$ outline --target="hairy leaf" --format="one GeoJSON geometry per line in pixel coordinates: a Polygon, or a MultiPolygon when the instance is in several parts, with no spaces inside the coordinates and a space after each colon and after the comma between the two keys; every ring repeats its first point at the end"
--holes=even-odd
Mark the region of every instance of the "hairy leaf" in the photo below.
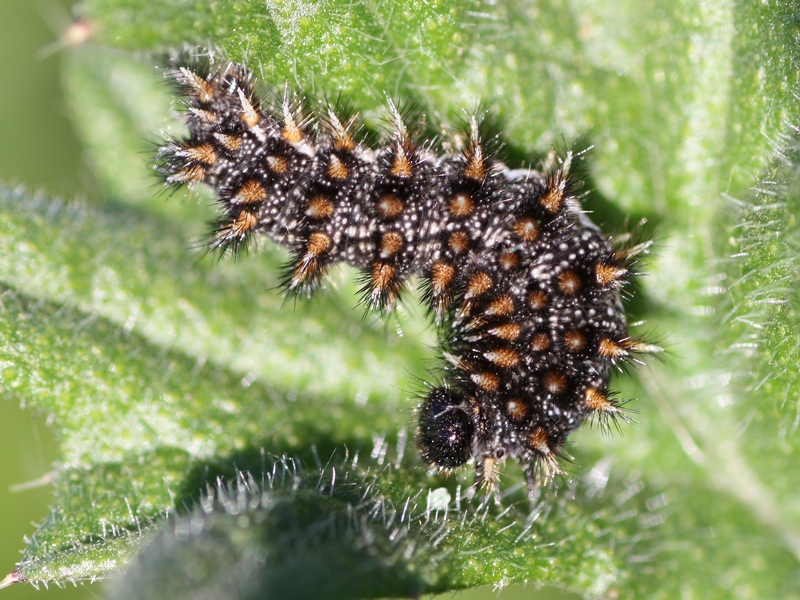
{"type": "Polygon", "coordinates": [[[14,579],[65,581],[103,576],[146,547],[112,593],[121,598],[148,597],[164,589],[174,596],[224,589],[239,599],[311,589],[329,597],[406,595],[520,581],[556,585],[586,594],[649,597],[797,597],[800,518],[795,498],[798,424],[796,365],[797,139],[790,126],[800,124],[798,26],[792,5],[709,2],[678,4],[592,0],[525,2],[313,2],[85,0],[81,10],[103,48],[81,48],[70,57],[65,77],[71,105],[102,191],[102,202],[67,204],[5,188],[1,195],[0,257],[3,263],[2,348],[4,394],[48,414],[61,435],[62,459],[55,472],[54,512],[34,536],[14,579]],[[158,75],[168,53],[198,47],[246,64],[268,84],[350,102],[379,130],[386,96],[417,101],[432,131],[449,130],[481,101],[499,130],[510,165],[533,164],[553,144],[571,144],[580,133],[594,146],[588,206],[597,221],[616,229],[644,217],[658,226],[657,248],[632,310],[669,349],[668,359],[621,383],[624,395],[638,397],[636,421],[621,439],[584,428],[573,437],[571,476],[531,507],[516,487],[519,474],[508,468],[502,508],[464,498],[468,479],[429,479],[408,442],[416,376],[424,376],[434,334],[421,311],[410,308],[386,323],[357,311],[348,273],[335,277],[335,288],[314,301],[285,307],[274,289],[282,255],[270,248],[237,263],[217,263],[188,249],[210,214],[196,199],[163,201],[148,181],[146,139],[178,131],[158,75]]]}

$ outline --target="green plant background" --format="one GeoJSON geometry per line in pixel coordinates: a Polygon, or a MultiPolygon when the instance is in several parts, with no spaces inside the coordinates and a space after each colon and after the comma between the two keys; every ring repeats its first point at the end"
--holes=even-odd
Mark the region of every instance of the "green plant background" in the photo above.
{"type": "MultiPolygon", "coordinates": [[[[80,192],[87,179],[86,169],[81,166],[81,148],[63,105],[59,71],[60,55],[41,60],[36,53],[57,38],[58,31],[69,24],[70,1],[44,3],[3,0],[0,4],[0,73],[5,84],[0,100],[0,180],[12,185],[23,184],[32,189],[47,189],[53,193],[70,197],[80,192]]],[[[41,523],[48,513],[53,493],[47,485],[12,493],[10,486],[37,480],[50,471],[58,455],[53,429],[47,426],[45,416],[22,408],[15,401],[0,401],[0,452],[5,458],[0,473],[0,510],[3,534],[0,538],[0,562],[6,572],[21,558],[23,537],[32,535],[35,523],[41,523]]],[[[90,597],[90,589],[69,585],[62,589],[52,586],[49,591],[39,591],[28,585],[3,590],[3,595],[10,600],[50,597],[66,600],[90,597]]]]}
{"type": "MultiPolygon", "coordinates": [[[[200,522],[208,533],[183,543],[165,532],[143,556],[116,597],[147,597],[147,585],[182,587],[170,575],[201,570],[235,556],[267,553],[291,580],[293,556],[324,569],[314,553],[282,553],[282,548],[318,542],[345,563],[320,580],[334,587],[354,568],[367,568],[363,589],[384,594],[530,580],[594,595],[605,592],[646,597],[797,597],[800,544],[797,461],[797,211],[798,35],[797,6],[723,2],[673,4],[587,0],[486,4],[459,2],[347,4],[92,0],[83,3],[98,42],[37,63],[27,58],[37,37],[14,25],[8,37],[29,45],[24,57],[16,46],[4,54],[4,68],[32,68],[5,81],[25,81],[6,96],[3,179],[45,189],[47,194],[2,190],[3,385],[10,404],[24,402],[61,433],[55,511],[28,548],[22,570],[29,578],[66,580],[98,576],[139,547],[138,531],[153,516],[192,500],[209,473],[232,477],[231,464],[259,469],[259,447],[296,456],[307,465],[294,490],[280,486],[244,494],[253,528],[232,517],[237,503],[223,502],[169,523],[168,530],[200,522]],[[350,275],[338,273],[324,298],[286,309],[271,291],[280,254],[271,249],[240,263],[199,261],[185,248],[209,214],[200,198],[163,200],[152,187],[143,140],[171,127],[168,92],[157,81],[153,57],[129,53],[183,44],[216,46],[272,81],[289,81],[313,92],[344,91],[374,124],[385,93],[416,98],[435,127],[457,121],[461,107],[484,101],[502,130],[510,163],[541,156],[551,144],[583,133],[594,145],[588,206],[599,222],[616,229],[645,216],[657,228],[657,250],[631,310],[670,347],[669,358],[620,382],[623,395],[637,397],[638,422],[620,439],[586,428],[574,435],[574,484],[547,500],[548,515],[526,527],[529,506],[511,493],[506,514],[485,518],[473,503],[449,518],[425,508],[427,498],[468,482],[467,475],[447,481],[427,478],[409,451],[394,457],[410,418],[408,389],[429,361],[432,332],[413,305],[386,324],[354,315],[350,275]],[[87,196],[80,204],[51,201],[53,195],[72,197],[77,189],[87,196]],[[76,147],[63,114],[70,113],[83,148],[76,147]],[[410,523],[392,512],[410,497],[410,523]],[[314,461],[335,452],[327,470],[315,474],[314,461]],[[64,99],[51,83],[62,77],[64,99]],[[284,532],[273,519],[299,528],[284,532]]],[[[18,480],[39,478],[54,457],[48,431],[36,424],[40,440],[11,447],[28,470],[18,480]]],[[[251,580],[280,589],[276,573],[264,568],[251,580]]]]}

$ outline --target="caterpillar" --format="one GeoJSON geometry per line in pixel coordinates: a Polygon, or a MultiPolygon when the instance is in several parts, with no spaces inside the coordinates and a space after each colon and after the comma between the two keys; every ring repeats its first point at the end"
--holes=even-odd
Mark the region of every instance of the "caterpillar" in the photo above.
{"type": "Polygon", "coordinates": [[[622,402],[608,389],[611,370],[655,348],[630,337],[621,293],[634,272],[635,257],[647,248],[647,243],[617,249],[581,208],[581,181],[574,164],[583,157],[571,152],[549,158],[542,170],[509,170],[483,140],[478,119],[470,118],[462,151],[438,154],[405,121],[395,103],[387,102],[392,129],[375,148],[358,138],[357,120],[328,107],[314,119],[287,90],[271,104],[258,94],[252,73],[236,63],[220,66],[175,62],[167,75],[177,86],[189,135],[182,139],[168,138],[157,152],[156,168],[167,186],[205,184],[214,189],[220,215],[208,242],[209,248],[234,255],[260,235],[288,248],[292,256],[281,280],[286,294],[311,295],[330,266],[342,262],[360,270],[362,300],[368,309],[391,310],[411,275],[419,278],[423,300],[436,319],[444,364],[440,382],[431,386],[417,409],[419,455],[434,470],[449,472],[473,459],[477,485],[496,490],[500,462],[519,459],[531,490],[561,472],[558,462],[568,435],[589,417],[605,424],[627,420],[622,402]]]}

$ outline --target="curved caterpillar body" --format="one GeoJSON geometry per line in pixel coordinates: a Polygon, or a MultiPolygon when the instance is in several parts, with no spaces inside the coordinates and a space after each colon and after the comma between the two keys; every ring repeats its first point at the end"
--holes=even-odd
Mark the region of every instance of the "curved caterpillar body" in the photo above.
{"type": "Polygon", "coordinates": [[[619,251],[582,212],[576,193],[580,183],[572,174],[573,154],[551,162],[544,172],[507,170],[482,144],[474,119],[464,151],[438,156],[409,132],[396,108],[389,103],[394,129],[383,146],[373,149],[355,138],[353,118],[344,122],[331,110],[313,125],[288,95],[271,108],[256,94],[250,73],[232,63],[218,70],[180,65],[169,72],[184,98],[189,137],[169,142],[159,150],[158,168],[168,185],[202,182],[214,188],[221,213],[209,246],[234,252],[262,233],[293,252],[283,280],[287,292],[310,294],[330,265],[342,261],[363,272],[363,301],[370,307],[391,308],[411,274],[421,278],[424,299],[440,324],[440,341],[446,362],[442,383],[432,389],[418,409],[418,440],[422,458],[434,467],[448,471],[474,458],[479,481],[495,488],[498,463],[510,457],[522,461],[530,486],[559,472],[557,456],[568,435],[592,415],[604,422],[625,416],[608,388],[611,366],[649,348],[630,339],[619,292],[631,274],[631,258],[642,246],[619,251]]]}

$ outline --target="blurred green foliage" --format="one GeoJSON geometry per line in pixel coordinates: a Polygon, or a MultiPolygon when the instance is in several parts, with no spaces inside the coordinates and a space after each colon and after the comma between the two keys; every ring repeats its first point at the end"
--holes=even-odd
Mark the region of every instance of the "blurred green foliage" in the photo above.
{"type": "Polygon", "coordinates": [[[144,597],[164,589],[174,596],[216,586],[242,598],[283,591],[310,569],[310,588],[329,597],[345,597],[354,572],[365,596],[392,595],[522,581],[563,587],[589,596],[798,598],[800,538],[796,485],[798,399],[796,374],[798,133],[798,22],[793,4],[618,2],[609,1],[338,3],[223,1],[86,0],[81,7],[96,42],[63,55],[66,99],[94,177],[90,202],[63,202],[8,187],[0,193],[3,395],[32,406],[55,423],[61,444],[54,511],[29,544],[20,572],[31,580],[69,581],[103,575],[153,541],[111,593],[118,598],[144,597]],[[241,262],[214,264],[185,250],[209,216],[203,198],[162,200],[147,174],[150,158],[146,141],[177,130],[158,71],[162,52],[185,46],[206,46],[247,64],[269,83],[351,98],[370,124],[377,125],[385,94],[416,99],[429,116],[431,130],[452,128],[464,108],[484,102],[501,132],[509,162],[522,163],[581,133],[595,146],[587,206],[611,229],[643,217],[658,226],[657,249],[632,309],[670,348],[669,359],[620,382],[624,395],[640,397],[638,422],[620,439],[585,428],[574,436],[572,478],[531,511],[509,467],[504,511],[461,498],[469,477],[427,478],[408,442],[413,376],[424,376],[434,332],[413,304],[386,324],[357,312],[349,274],[341,273],[323,299],[283,308],[273,288],[282,254],[270,248],[241,262]]]}

